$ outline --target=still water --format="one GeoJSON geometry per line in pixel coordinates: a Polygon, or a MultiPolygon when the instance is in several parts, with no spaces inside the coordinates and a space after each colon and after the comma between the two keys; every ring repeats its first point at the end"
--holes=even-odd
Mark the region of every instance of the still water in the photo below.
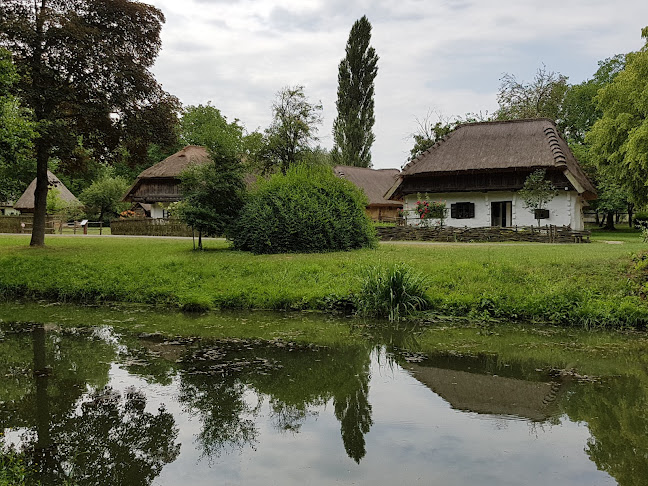
{"type": "Polygon", "coordinates": [[[0,327],[0,446],[15,448],[37,472],[35,478],[47,484],[114,485],[188,485],[239,484],[252,485],[409,484],[462,485],[648,485],[648,393],[645,373],[595,379],[571,375],[547,368],[537,369],[522,361],[504,361],[495,356],[460,356],[449,353],[424,354],[401,351],[391,343],[369,338],[365,343],[322,347],[279,340],[266,341],[234,339],[168,338],[155,334],[133,332],[104,323],[99,311],[89,326],[67,326],[64,313],[37,323],[3,318],[0,327]]]}

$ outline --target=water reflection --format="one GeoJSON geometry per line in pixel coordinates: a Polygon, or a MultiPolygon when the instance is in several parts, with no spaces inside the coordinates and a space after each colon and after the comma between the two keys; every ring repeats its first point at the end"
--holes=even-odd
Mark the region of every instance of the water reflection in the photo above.
{"type": "Polygon", "coordinates": [[[0,375],[10,377],[9,386],[3,387],[0,396],[0,427],[4,430],[20,430],[21,454],[30,471],[34,473],[34,481],[50,484],[112,485],[116,484],[149,485],[165,466],[178,456],[180,446],[175,444],[177,433],[173,416],[162,408],[155,413],[146,411],[146,398],[143,392],[131,388],[122,394],[106,386],[110,362],[115,358],[115,346],[86,333],[47,332],[43,324],[29,327],[5,330],[0,345],[0,375]]]}
{"type": "MultiPolygon", "coordinates": [[[[648,474],[648,380],[645,369],[633,369],[630,375],[596,382],[556,371],[539,370],[523,361],[508,361],[496,356],[416,355],[416,332],[409,328],[374,330],[364,344],[328,348],[277,341],[214,340],[190,338],[166,339],[159,335],[116,334],[109,329],[60,329],[40,325],[12,326],[3,323],[0,333],[0,431],[9,432],[0,442],[16,442],[23,457],[44,484],[61,484],[65,479],[76,484],[174,484],[189,468],[202,471],[195,483],[207,484],[226,477],[232,483],[263,484],[263,473],[283,466],[270,458],[299,463],[317,477],[311,483],[352,482],[414,482],[468,484],[468,477],[480,477],[480,484],[513,484],[531,468],[552,469],[561,484],[603,484],[640,485],[648,474]],[[245,458],[244,471],[230,472],[237,457],[245,458]],[[271,454],[262,451],[267,444],[282,444],[271,454]],[[315,447],[316,461],[305,452],[315,447]],[[171,469],[177,476],[164,476],[171,469]]],[[[541,475],[524,477],[525,484],[543,484],[541,475]]],[[[278,475],[276,482],[296,483],[278,475]]]]}

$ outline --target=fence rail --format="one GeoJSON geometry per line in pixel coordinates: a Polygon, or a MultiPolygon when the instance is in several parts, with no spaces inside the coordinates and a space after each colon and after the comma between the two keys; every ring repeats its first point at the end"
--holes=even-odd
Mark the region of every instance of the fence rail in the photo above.
{"type": "Polygon", "coordinates": [[[157,236],[192,236],[192,231],[190,227],[176,219],[150,219],[127,219],[113,220],[111,223],[111,235],[134,235],[157,236]]]}

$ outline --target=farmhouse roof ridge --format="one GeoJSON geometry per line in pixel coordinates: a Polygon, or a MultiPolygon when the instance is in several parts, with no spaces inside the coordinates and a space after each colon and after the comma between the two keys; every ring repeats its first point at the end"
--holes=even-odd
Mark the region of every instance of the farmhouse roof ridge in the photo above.
{"type": "Polygon", "coordinates": [[[554,121],[548,118],[535,118],[537,119],[503,120],[460,124],[451,132],[404,167],[401,178],[422,174],[434,175],[438,174],[498,170],[509,170],[553,168],[562,170],[578,190],[590,199],[596,196],[596,190],[580,167],[575,157],[560,134],[554,121]]]}

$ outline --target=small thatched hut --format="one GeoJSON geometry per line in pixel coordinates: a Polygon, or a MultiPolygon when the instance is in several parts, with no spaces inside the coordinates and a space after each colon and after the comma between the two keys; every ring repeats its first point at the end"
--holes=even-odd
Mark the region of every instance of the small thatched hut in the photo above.
{"type": "Polygon", "coordinates": [[[394,220],[397,218],[399,209],[403,208],[403,202],[396,200],[391,200],[384,198],[385,194],[394,184],[401,172],[397,169],[380,169],[376,170],[372,169],[359,167],[338,165],[334,167],[334,173],[339,177],[348,180],[364,191],[370,201],[367,207],[367,213],[374,221],[394,220]]]}
{"type": "MultiPolygon", "coordinates": [[[[55,175],[49,171],[47,173],[49,190],[58,190],[58,195],[60,199],[67,203],[79,205],[82,204],[55,175]]],[[[16,202],[13,207],[22,213],[33,213],[35,204],[34,202],[35,198],[34,194],[36,187],[36,179],[34,179],[22,195],[16,202]]]]}
{"type": "Polygon", "coordinates": [[[424,194],[426,199],[444,202],[451,211],[446,221],[448,226],[467,227],[532,225],[536,223],[534,215],[527,210],[518,194],[529,174],[538,169],[546,169],[546,177],[560,191],[547,207],[548,224],[568,226],[576,230],[584,229],[582,210],[587,200],[596,199],[596,190],[585,174],[552,120],[541,119],[487,122],[460,125],[446,137],[405,166],[397,182],[387,194],[387,198],[405,200],[405,210],[413,212],[419,194],[424,194]]]}
{"type": "Polygon", "coordinates": [[[202,146],[190,145],[140,173],[135,182],[128,191],[122,200],[127,202],[142,203],[150,206],[150,218],[162,218],[167,217],[167,209],[170,203],[181,200],[179,174],[191,165],[208,163],[211,159],[206,148],[202,146]]]}

